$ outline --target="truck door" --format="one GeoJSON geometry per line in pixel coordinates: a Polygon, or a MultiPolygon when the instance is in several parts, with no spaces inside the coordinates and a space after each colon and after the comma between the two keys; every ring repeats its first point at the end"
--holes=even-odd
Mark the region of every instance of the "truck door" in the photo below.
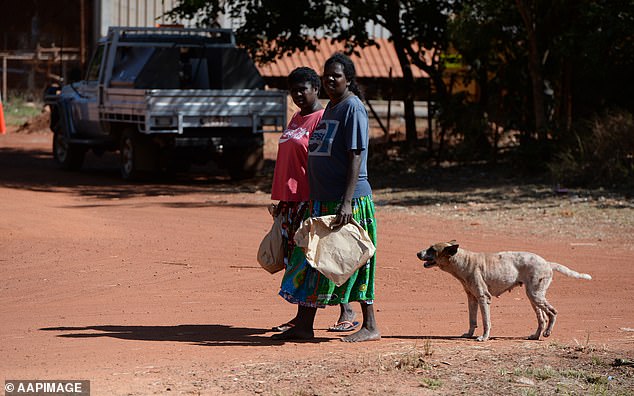
{"type": "Polygon", "coordinates": [[[94,54],[88,68],[85,80],[75,84],[78,95],[73,106],[75,112],[74,116],[76,128],[83,135],[100,135],[99,111],[98,106],[98,86],[99,72],[103,57],[104,49],[104,45],[99,45],[94,54]]]}

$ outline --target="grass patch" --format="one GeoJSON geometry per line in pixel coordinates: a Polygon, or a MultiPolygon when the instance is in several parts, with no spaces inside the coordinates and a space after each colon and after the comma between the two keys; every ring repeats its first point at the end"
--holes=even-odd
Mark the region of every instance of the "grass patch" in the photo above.
{"type": "Polygon", "coordinates": [[[560,374],[564,377],[582,381],[588,384],[593,385],[600,388],[607,387],[609,382],[606,376],[594,373],[590,373],[580,370],[563,370],[560,374]]]}
{"type": "Polygon", "coordinates": [[[575,351],[590,353],[591,353],[597,350],[597,347],[591,344],[590,341],[590,334],[588,333],[587,332],[585,341],[582,343],[575,339],[574,340],[576,344],[575,348],[575,351]]]}
{"type": "Polygon", "coordinates": [[[382,369],[392,370],[391,369],[406,371],[413,371],[419,369],[430,369],[432,366],[424,359],[432,356],[433,352],[431,341],[427,339],[423,347],[422,351],[413,346],[411,350],[401,353],[397,353],[381,356],[379,361],[382,361],[380,365],[382,369]],[[384,365],[383,361],[384,359],[387,359],[384,365]]]}
{"type": "MultiPolygon", "coordinates": [[[[578,382],[578,385],[585,389],[584,394],[593,395],[621,394],[611,391],[609,381],[606,375],[599,374],[575,369],[569,369],[557,370],[549,366],[545,366],[540,368],[516,368],[513,372],[514,376],[532,378],[539,381],[546,381],[551,380],[560,381],[564,379],[572,380],[578,382]]],[[[557,386],[557,393],[566,394],[571,394],[569,389],[565,389],[561,384],[557,386]]],[[[530,394],[524,392],[530,392],[535,390],[533,388],[523,390],[524,394],[530,394]]]]}
{"type": "Polygon", "coordinates": [[[506,376],[510,374],[511,374],[511,372],[505,368],[503,367],[499,368],[498,367],[498,372],[500,376],[506,376]]]}
{"type": "Polygon", "coordinates": [[[515,376],[521,377],[534,378],[538,380],[544,381],[557,376],[557,371],[550,366],[546,366],[542,368],[516,368],[513,372],[515,376]]]}
{"type": "MultiPolygon", "coordinates": [[[[584,353],[589,354],[600,351],[605,350],[605,346],[599,346],[595,345],[590,342],[590,334],[587,332],[585,340],[581,341],[574,339],[575,345],[573,346],[567,344],[563,344],[555,342],[548,343],[548,348],[565,351],[571,351],[584,353]]],[[[600,364],[604,364],[593,357],[593,363],[600,364]]]]}
{"type": "Polygon", "coordinates": [[[432,356],[434,352],[431,341],[430,339],[425,339],[425,342],[423,346],[423,353],[425,357],[430,357],[432,356]]]}
{"type": "Polygon", "coordinates": [[[435,390],[439,389],[442,385],[442,381],[438,379],[430,378],[422,378],[420,381],[420,386],[431,390],[435,390]]]}
{"type": "Polygon", "coordinates": [[[9,101],[3,101],[3,107],[5,119],[7,126],[18,126],[22,125],[34,117],[35,117],[42,113],[43,104],[40,102],[28,102],[22,97],[13,95],[9,101]]]}
{"type": "Polygon", "coordinates": [[[608,364],[601,359],[600,357],[596,356],[591,356],[591,364],[594,366],[599,366],[606,367],[610,365],[608,364]]]}
{"type": "Polygon", "coordinates": [[[394,361],[394,368],[397,370],[402,370],[409,371],[417,369],[425,368],[429,368],[429,365],[425,362],[424,358],[424,354],[419,351],[415,350],[396,357],[394,361]]]}

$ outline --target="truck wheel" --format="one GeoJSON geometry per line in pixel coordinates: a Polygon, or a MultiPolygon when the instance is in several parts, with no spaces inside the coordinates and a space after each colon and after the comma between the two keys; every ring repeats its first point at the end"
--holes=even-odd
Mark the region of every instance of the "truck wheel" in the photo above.
{"type": "Polygon", "coordinates": [[[59,130],[54,131],[52,148],[54,159],[63,169],[70,170],[76,170],[80,169],[84,161],[86,150],[82,147],[78,145],[70,143],[68,138],[63,131],[59,130]]]}
{"type": "Polygon", "coordinates": [[[250,147],[226,149],[224,156],[225,156],[225,166],[226,166],[230,176],[234,180],[241,180],[254,177],[263,167],[264,161],[263,146],[252,146],[250,147]]]}
{"type": "Polygon", "coordinates": [[[150,142],[146,137],[141,135],[132,129],[127,129],[122,132],[120,147],[120,169],[121,175],[124,180],[134,180],[140,178],[144,171],[156,171],[158,168],[158,153],[157,147],[150,142]]]}

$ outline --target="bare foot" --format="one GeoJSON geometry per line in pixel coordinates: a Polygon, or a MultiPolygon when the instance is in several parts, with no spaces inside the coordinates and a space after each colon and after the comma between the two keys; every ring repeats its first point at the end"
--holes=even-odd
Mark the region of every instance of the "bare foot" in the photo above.
{"type": "Polygon", "coordinates": [[[275,334],[271,336],[271,339],[276,340],[309,340],[314,338],[314,333],[311,328],[311,330],[307,330],[303,331],[294,327],[281,333],[275,334]]]}
{"type": "Polygon", "coordinates": [[[369,341],[380,340],[381,336],[378,330],[370,330],[364,327],[363,326],[360,330],[355,333],[345,337],[340,340],[343,342],[358,342],[369,341]]]}

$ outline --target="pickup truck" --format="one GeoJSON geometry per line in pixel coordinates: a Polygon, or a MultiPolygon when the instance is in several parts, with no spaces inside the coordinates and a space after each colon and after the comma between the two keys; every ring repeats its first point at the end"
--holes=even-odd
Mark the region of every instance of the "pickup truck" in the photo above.
{"type": "Polygon", "coordinates": [[[192,163],[201,164],[214,160],[235,179],[252,177],[261,169],[263,162],[263,132],[281,132],[286,124],[287,95],[285,91],[264,89],[264,82],[253,62],[244,50],[237,47],[233,31],[225,29],[207,29],[110,27],[106,37],[99,41],[88,67],[84,80],[50,88],[45,92],[45,103],[51,106],[50,127],[53,133],[53,156],[64,169],[78,169],[82,166],[86,152],[92,150],[99,155],[107,151],[119,151],[121,177],[134,180],[145,173],[169,169],[187,170],[192,163]]]}

